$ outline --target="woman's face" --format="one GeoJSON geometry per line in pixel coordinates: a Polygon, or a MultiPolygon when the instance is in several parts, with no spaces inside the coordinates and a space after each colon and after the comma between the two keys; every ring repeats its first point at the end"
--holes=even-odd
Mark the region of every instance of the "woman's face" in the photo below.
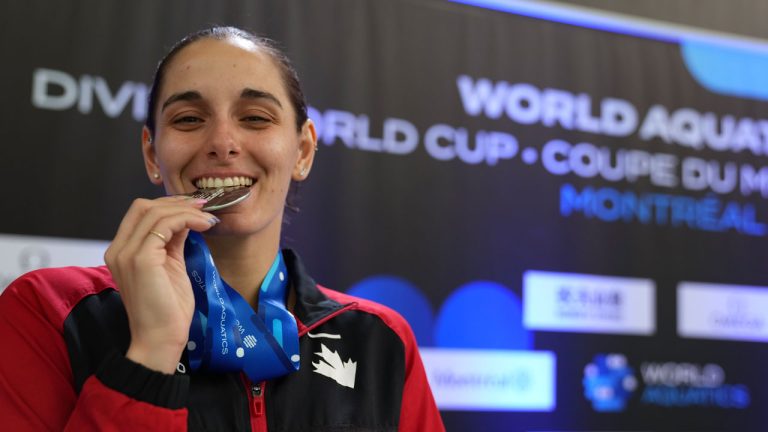
{"type": "Polygon", "coordinates": [[[168,194],[183,194],[208,186],[205,179],[231,179],[236,183],[244,179],[252,183],[250,196],[242,203],[216,213],[222,221],[211,233],[245,235],[268,229],[279,232],[284,205],[291,179],[302,181],[311,167],[316,141],[314,126],[308,121],[300,132],[296,130],[296,115],[290,102],[277,67],[269,56],[250,42],[242,39],[202,39],[183,48],[167,66],[155,108],[156,124],[154,142],[150,143],[148,130],[143,131],[143,146],[145,162],[150,179],[164,186],[168,194]],[[153,178],[155,173],[160,173],[160,179],[153,178]]]}

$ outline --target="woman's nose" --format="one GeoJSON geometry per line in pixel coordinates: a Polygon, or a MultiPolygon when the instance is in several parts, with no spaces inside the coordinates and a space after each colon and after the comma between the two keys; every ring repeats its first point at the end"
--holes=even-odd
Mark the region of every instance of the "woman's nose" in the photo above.
{"type": "Polygon", "coordinates": [[[240,154],[241,149],[232,127],[224,122],[216,122],[211,132],[208,142],[208,157],[219,160],[228,160],[240,154]]]}

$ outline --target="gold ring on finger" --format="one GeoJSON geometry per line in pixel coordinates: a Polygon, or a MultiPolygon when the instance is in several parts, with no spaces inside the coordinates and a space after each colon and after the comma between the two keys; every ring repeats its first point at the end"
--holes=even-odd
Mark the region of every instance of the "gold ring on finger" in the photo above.
{"type": "Polygon", "coordinates": [[[166,236],[156,231],[150,229],[149,234],[151,234],[158,237],[160,239],[165,243],[167,243],[167,239],[166,236]]]}

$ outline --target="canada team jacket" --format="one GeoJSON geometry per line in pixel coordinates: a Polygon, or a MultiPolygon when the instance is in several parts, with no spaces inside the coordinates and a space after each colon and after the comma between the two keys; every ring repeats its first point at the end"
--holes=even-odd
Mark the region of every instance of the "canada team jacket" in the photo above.
{"type": "Polygon", "coordinates": [[[28,273],[11,284],[0,297],[0,429],[11,431],[288,431],[412,431],[425,432],[445,430],[431,393],[413,335],[404,319],[386,307],[317,286],[305,272],[297,255],[286,249],[284,256],[297,299],[294,311],[300,332],[301,370],[271,381],[253,383],[240,373],[220,374],[190,373],[186,359],[182,359],[175,375],[152,371],[123,357],[131,340],[126,313],[107,267],[46,269],[28,273]]]}

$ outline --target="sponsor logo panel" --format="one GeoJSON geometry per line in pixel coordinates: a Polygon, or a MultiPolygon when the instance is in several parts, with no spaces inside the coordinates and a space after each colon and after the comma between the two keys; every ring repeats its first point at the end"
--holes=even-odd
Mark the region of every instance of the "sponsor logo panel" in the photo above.
{"type": "Polygon", "coordinates": [[[110,242],[89,240],[4,234],[0,234],[0,292],[18,277],[27,272],[41,268],[50,267],[75,266],[95,266],[103,264],[103,256],[110,242]]]}
{"type": "Polygon", "coordinates": [[[555,367],[556,361],[554,353],[542,351],[483,350],[469,349],[420,348],[429,382],[438,406],[442,410],[491,411],[553,411],[555,407],[555,367]]]}
{"type": "Polygon", "coordinates": [[[748,408],[751,403],[751,393],[749,387],[741,383],[730,383],[727,378],[726,370],[722,365],[712,362],[642,361],[637,367],[625,355],[618,353],[596,355],[591,363],[585,366],[583,381],[584,395],[592,404],[594,410],[600,412],[621,412],[633,405],[662,407],[668,409],[701,408],[727,410],[740,410],[748,408]]]}
{"type": "Polygon", "coordinates": [[[677,328],[680,336],[689,338],[722,339],[763,342],[768,342],[768,287],[756,287],[688,282],[681,282],[678,286],[677,296],[678,318],[677,328]]]}
{"type": "Polygon", "coordinates": [[[650,335],[655,333],[655,283],[649,279],[532,271],[527,271],[524,275],[524,321],[526,328],[540,330],[620,334],[650,335]]]}

